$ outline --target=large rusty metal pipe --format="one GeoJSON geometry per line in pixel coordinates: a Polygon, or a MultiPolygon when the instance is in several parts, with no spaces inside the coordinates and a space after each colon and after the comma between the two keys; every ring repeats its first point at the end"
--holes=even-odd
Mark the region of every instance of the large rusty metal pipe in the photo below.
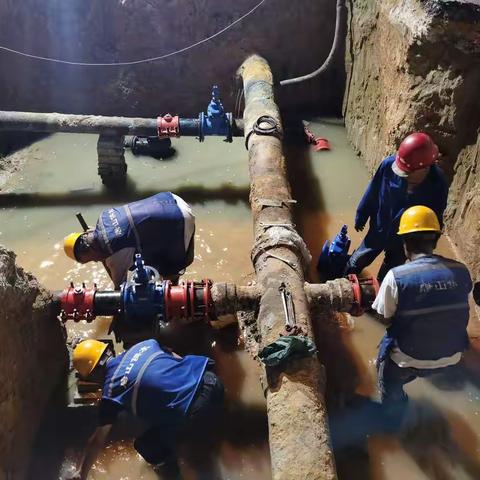
{"type": "MultiPolygon", "coordinates": [[[[282,148],[282,125],[279,111],[274,99],[272,74],[267,61],[256,55],[248,58],[240,68],[239,73],[243,80],[245,97],[244,130],[249,157],[250,182],[251,186],[250,200],[254,221],[255,242],[252,252],[252,258],[262,294],[257,318],[261,347],[274,342],[284,330],[285,318],[280,292],[281,288],[288,288],[294,303],[297,324],[307,336],[313,339],[309,307],[304,285],[304,270],[309,261],[309,253],[303,241],[294,228],[291,209],[292,201],[286,174],[286,168],[282,148]]],[[[330,445],[327,417],[323,393],[325,380],[324,369],[317,356],[294,360],[287,369],[273,376],[268,372],[266,390],[272,474],[273,480],[328,480],[336,478],[334,461],[330,445]]]]}

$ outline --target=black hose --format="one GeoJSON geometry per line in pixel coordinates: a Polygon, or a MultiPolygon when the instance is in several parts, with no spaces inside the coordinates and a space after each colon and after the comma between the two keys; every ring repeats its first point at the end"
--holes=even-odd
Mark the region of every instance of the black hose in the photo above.
{"type": "Polygon", "coordinates": [[[323,73],[331,66],[341,44],[341,33],[344,15],[343,14],[344,10],[346,9],[345,0],[337,0],[336,15],[336,21],[334,38],[330,52],[327,58],[321,67],[309,74],[299,77],[280,81],[281,86],[289,85],[299,83],[314,78],[323,73]]]}

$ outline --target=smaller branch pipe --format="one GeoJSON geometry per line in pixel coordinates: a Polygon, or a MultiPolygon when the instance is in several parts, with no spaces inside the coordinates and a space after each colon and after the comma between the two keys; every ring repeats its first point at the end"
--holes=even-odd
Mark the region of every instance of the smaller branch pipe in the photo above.
{"type": "Polygon", "coordinates": [[[19,112],[5,111],[0,111],[0,130],[5,131],[27,131],[53,133],[57,132],[68,133],[88,133],[148,136],[157,136],[157,119],[100,116],[88,115],[77,115],[54,113],[19,112]]]}
{"type": "Polygon", "coordinates": [[[326,282],[327,283],[315,284],[305,283],[305,291],[310,305],[319,306],[323,307],[327,310],[342,312],[350,312],[357,301],[352,285],[351,281],[345,278],[335,280],[326,282]]]}
{"type": "Polygon", "coordinates": [[[290,79],[287,79],[280,82],[280,86],[291,85],[315,78],[325,72],[332,65],[333,61],[337,55],[343,38],[342,34],[343,30],[342,26],[344,22],[344,13],[346,10],[345,0],[337,0],[337,4],[336,11],[337,11],[334,38],[330,52],[326,60],[318,69],[311,73],[306,75],[290,79]]]}
{"type": "Polygon", "coordinates": [[[144,291],[138,304],[134,295],[126,295],[125,291],[129,285],[124,283],[120,290],[97,290],[95,286],[89,288],[84,284],[76,287],[72,284],[64,290],[53,294],[57,309],[57,313],[65,320],[71,319],[75,321],[86,320],[91,322],[98,316],[112,316],[122,312],[138,310],[139,314],[153,313],[162,314],[167,322],[183,319],[187,312],[191,312],[191,319],[209,321],[221,316],[235,314],[241,310],[255,310],[260,298],[260,293],[256,286],[239,286],[229,283],[212,283],[206,279],[202,282],[192,281],[182,282],[178,285],[172,285],[168,282],[148,283],[148,291],[144,291]]]}
{"type": "MultiPolygon", "coordinates": [[[[328,310],[342,312],[354,312],[356,305],[365,308],[370,306],[378,290],[366,283],[360,284],[360,298],[358,298],[353,283],[348,279],[343,278],[319,284],[304,283],[308,303],[312,306],[319,306],[328,310]]],[[[215,316],[219,316],[235,314],[239,311],[248,310],[254,311],[258,306],[263,291],[257,286],[238,286],[234,284],[218,282],[219,283],[206,284],[209,289],[213,305],[215,316]]],[[[83,286],[77,291],[81,296],[81,302],[75,305],[79,314],[77,320],[85,319],[84,312],[90,310],[90,321],[97,316],[107,316],[114,315],[123,309],[124,296],[121,291],[89,289],[83,286]],[[90,306],[85,306],[86,302],[90,302],[90,306]]],[[[54,297],[58,303],[59,313],[62,303],[68,301],[67,292],[75,292],[72,286],[65,291],[54,293],[54,297]]],[[[197,285],[202,282],[192,282],[197,285]]]]}
{"type": "MultiPolygon", "coordinates": [[[[53,133],[59,132],[66,133],[88,133],[144,136],[158,136],[161,121],[167,119],[168,116],[151,119],[108,116],[61,114],[57,113],[47,113],[0,111],[0,131],[23,131],[53,133]]],[[[200,118],[187,118],[169,117],[173,120],[177,120],[175,134],[164,136],[200,136],[200,118]]],[[[232,130],[232,136],[239,136],[243,135],[242,123],[233,121],[232,130]]]]}

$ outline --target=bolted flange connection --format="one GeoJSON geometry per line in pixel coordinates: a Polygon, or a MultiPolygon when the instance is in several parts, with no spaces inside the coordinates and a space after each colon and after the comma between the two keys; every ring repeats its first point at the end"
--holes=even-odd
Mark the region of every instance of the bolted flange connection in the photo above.
{"type": "Polygon", "coordinates": [[[166,282],[164,291],[165,313],[166,322],[173,320],[188,323],[199,321],[203,321],[208,322],[216,318],[211,291],[212,281],[205,278],[202,282],[188,281],[183,281],[176,285],[172,285],[171,282],[166,282]]]}
{"type": "Polygon", "coordinates": [[[354,300],[350,312],[352,316],[360,316],[364,314],[366,310],[370,308],[378,293],[379,289],[379,285],[378,280],[374,277],[360,278],[355,275],[351,274],[347,278],[351,283],[354,296],[354,300]]]}
{"type": "Polygon", "coordinates": [[[94,284],[93,288],[87,288],[84,282],[81,287],[75,287],[72,281],[69,287],[64,290],[61,295],[61,304],[60,317],[62,321],[73,320],[76,322],[83,320],[91,321],[95,318],[94,307],[94,301],[97,288],[96,284],[94,284]]]}
{"type": "Polygon", "coordinates": [[[165,114],[167,115],[157,117],[157,130],[159,138],[172,137],[180,137],[179,116],[173,116],[170,114],[165,114]]]}
{"type": "Polygon", "coordinates": [[[340,312],[347,312],[354,316],[361,316],[364,312],[370,308],[379,290],[379,284],[375,277],[359,278],[355,275],[349,275],[348,278],[341,278],[318,284],[305,283],[305,289],[309,303],[330,310],[340,312]]]}
{"type": "Polygon", "coordinates": [[[75,287],[73,283],[66,289],[57,295],[60,305],[60,316],[63,321],[70,320],[78,321],[83,320],[91,322],[98,316],[110,316],[121,314],[131,318],[154,316],[159,316],[164,323],[172,322],[187,323],[199,321],[209,322],[216,319],[215,311],[211,293],[212,283],[209,279],[198,282],[192,281],[185,281],[173,286],[170,281],[152,282],[146,283],[146,288],[126,282],[121,286],[119,291],[98,291],[96,285],[92,288],[87,288],[85,284],[80,287],[75,287]]]}

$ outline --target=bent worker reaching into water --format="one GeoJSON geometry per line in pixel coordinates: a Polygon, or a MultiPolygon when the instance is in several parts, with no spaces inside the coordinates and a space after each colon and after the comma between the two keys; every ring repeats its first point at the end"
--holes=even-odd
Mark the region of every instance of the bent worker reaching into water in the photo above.
{"type": "Polygon", "coordinates": [[[137,344],[116,357],[108,344],[95,340],[86,340],[78,344],[73,353],[73,364],[82,379],[103,384],[102,397],[99,407],[99,425],[89,440],[86,450],[81,461],[80,469],[67,477],[71,479],[86,479],[89,472],[105,442],[112,426],[120,412],[124,411],[147,422],[148,428],[134,443],[135,449],[149,463],[155,466],[176,466],[177,445],[181,435],[182,428],[188,423],[210,413],[214,414],[223,404],[224,389],[221,382],[212,370],[214,362],[207,357],[192,355],[182,357],[164,350],[157,341],[152,339],[137,344]]]}
{"type": "Polygon", "coordinates": [[[355,227],[356,231],[362,231],[370,218],[369,231],[360,245],[353,253],[347,264],[344,274],[359,274],[366,267],[372,263],[381,252],[385,251],[385,258],[377,277],[382,280],[389,269],[404,263],[405,259],[402,242],[397,233],[400,218],[405,209],[415,205],[423,205],[433,209],[442,224],[443,214],[447,204],[448,186],[445,178],[439,167],[435,165],[438,155],[438,148],[426,133],[413,133],[403,140],[396,154],[389,156],[382,161],[361,200],[356,212],[355,227]]]}
{"type": "Polygon", "coordinates": [[[101,213],[95,228],[82,233],[73,233],[64,238],[64,249],[67,256],[81,263],[93,261],[102,261],[116,289],[127,279],[128,270],[133,266],[136,253],[141,253],[145,263],[155,268],[164,277],[176,278],[194,260],[194,242],[195,218],[190,207],[184,200],[170,192],[161,192],[150,197],[119,207],[111,207],[101,213]]]}
{"type": "Polygon", "coordinates": [[[467,326],[469,319],[469,308],[468,297],[472,287],[472,281],[468,269],[460,262],[434,254],[441,230],[438,218],[432,210],[424,206],[414,206],[405,211],[401,218],[398,234],[403,240],[406,256],[409,261],[404,265],[391,269],[385,277],[372,308],[385,318],[389,325],[381,343],[377,360],[379,388],[383,402],[387,404],[401,404],[408,399],[402,387],[417,378],[432,375],[459,363],[468,344],[467,326]]]}

